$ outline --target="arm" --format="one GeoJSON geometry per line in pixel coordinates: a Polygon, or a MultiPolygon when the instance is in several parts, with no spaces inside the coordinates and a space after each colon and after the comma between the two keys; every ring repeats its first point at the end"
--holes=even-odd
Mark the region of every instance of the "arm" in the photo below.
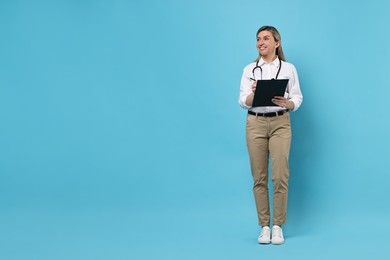
{"type": "Polygon", "coordinates": [[[253,99],[254,95],[252,89],[254,82],[250,79],[250,75],[248,67],[244,68],[241,80],[240,88],[239,103],[242,108],[247,109],[251,107],[253,102],[253,99]]]}
{"type": "Polygon", "coordinates": [[[293,65],[292,67],[292,74],[291,85],[289,81],[289,87],[290,89],[288,98],[289,102],[292,102],[294,106],[293,107],[293,111],[295,111],[299,108],[302,103],[303,99],[303,96],[301,92],[300,87],[298,76],[296,69],[293,65]]]}
{"type": "Polygon", "coordinates": [[[298,77],[295,67],[292,65],[291,77],[288,84],[289,93],[287,97],[285,97],[277,96],[272,99],[272,102],[281,107],[284,107],[290,110],[295,111],[298,109],[302,102],[303,98],[300,88],[298,77]]]}
{"type": "Polygon", "coordinates": [[[254,97],[255,89],[256,91],[257,82],[255,81],[254,80],[251,86],[252,92],[252,93],[247,96],[245,102],[247,106],[252,106],[254,97]]]}

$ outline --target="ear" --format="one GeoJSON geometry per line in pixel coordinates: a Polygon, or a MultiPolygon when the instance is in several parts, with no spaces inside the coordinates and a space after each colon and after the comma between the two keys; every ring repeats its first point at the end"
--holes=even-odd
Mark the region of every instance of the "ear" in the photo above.
{"type": "Polygon", "coordinates": [[[277,42],[276,42],[275,46],[277,49],[280,45],[280,41],[279,41],[277,42]]]}

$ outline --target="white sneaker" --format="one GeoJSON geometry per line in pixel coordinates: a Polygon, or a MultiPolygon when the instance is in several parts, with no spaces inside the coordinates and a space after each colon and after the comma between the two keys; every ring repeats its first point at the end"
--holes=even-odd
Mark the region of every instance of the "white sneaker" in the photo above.
{"type": "Polygon", "coordinates": [[[274,244],[279,245],[284,243],[284,239],[282,229],[280,226],[274,225],[272,229],[272,241],[271,239],[272,244],[274,244]]]}
{"type": "Polygon", "coordinates": [[[261,233],[259,237],[258,238],[258,242],[261,244],[269,244],[271,241],[271,231],[269,227],[268,226],[264,226],[261,231],[261,233]]]}

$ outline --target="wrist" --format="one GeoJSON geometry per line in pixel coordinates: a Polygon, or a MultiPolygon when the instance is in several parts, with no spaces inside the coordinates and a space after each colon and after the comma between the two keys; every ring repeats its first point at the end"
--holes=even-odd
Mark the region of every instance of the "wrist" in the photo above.
{"type": "Polygon", "coordinates": [[[286,104],[286,108],[289,110],[293,110],[295,106],[293,102],[289,100],[288,100],[286,104]]]}

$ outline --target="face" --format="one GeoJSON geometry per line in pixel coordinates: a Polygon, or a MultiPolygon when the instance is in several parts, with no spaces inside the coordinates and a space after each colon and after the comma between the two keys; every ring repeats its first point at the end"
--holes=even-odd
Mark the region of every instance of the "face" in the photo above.
{"type": "Polygon", "coordinates": [[[257,43],[256,45],[259,52],[261,56],[266,57],[270,57],[276,54],[276,48],[278,48],[280,44],[280,43],[275,41],[273,36],[271,32],[267,31],[261,31],[257,36],[257,43]]]}

